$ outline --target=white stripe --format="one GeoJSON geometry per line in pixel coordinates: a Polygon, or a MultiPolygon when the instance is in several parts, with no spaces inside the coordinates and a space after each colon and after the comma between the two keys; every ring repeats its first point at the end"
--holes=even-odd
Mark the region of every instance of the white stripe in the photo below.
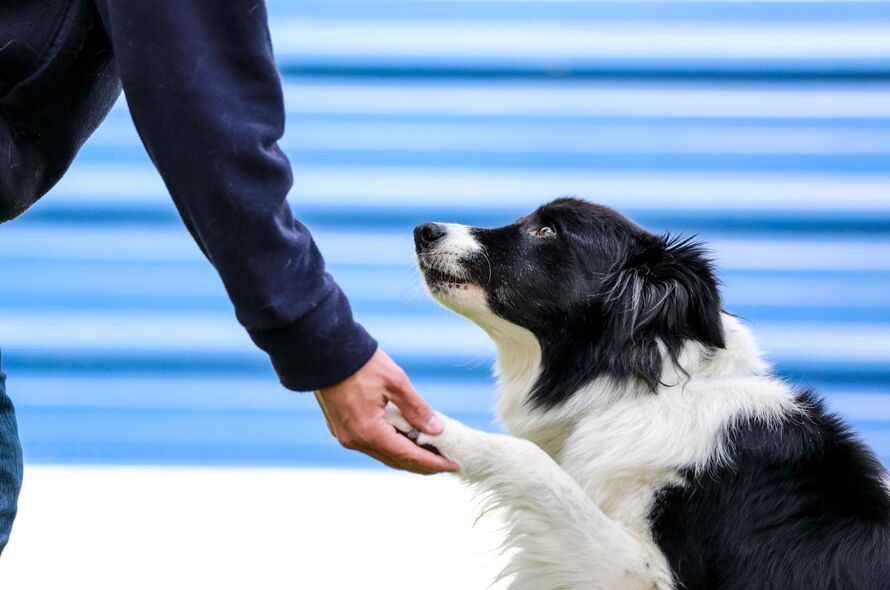
{"type": "Polygon", "coordinates": [[[288,149],[338,152],[343,150],[433,152],[439,151],[509,153],[646,154],[813,155],[890,155],[890,132],[884,130],[823,128],[757,129],[714,125],[706,127],[696,126],[655,130],[648,128],[611,126],[606,129],[590,126],[579,128],[578,124],[520,125],[498,125],[482,123],[456,123],[334,122],[302,123],[298,132],[287,136],[281,144],[288,149]]]}
{"type": "MultiPolygon", "coordinates": [[[[234,376],[216,377],[209,375],[196,376],[154,375],[149,380],[142,376],[121,376],[113,374],[94,375],[26,376],[17,372],[8,379],[17,407],[40,408],[62,407],[176,409],[276,410],[281,412],[318,411],[317,402],[313,396],[283,395],[282,387],[269,368],[268,376],[246,377],[234,376]]],[[[491,387],[484,378],[477,383],[456,382],[441,378],[434,381],[418,378],[413,380],[415,388],[423,393],[425,399],[442,412],[487,412],[493,402],[491,387]]]]}
{"type": "MultiPolygon", "coordinates": [[[[180,353],[185,360],[196,353],[240,354],[247,358],[262,359],[262,354],[251,342],[232,316],[191,313],[177,317],[168,313],[148,314],[116,312],[80,312],[74,313],[42,311],[5,314],[0,325],[0,339],[6,352],[23,351],[43,353],[50,351],[67,351],[81,354],[110,355],[125,353],[180,353]]],[[[493,345],[479,328],[458,317],[444,314],[439,318],[406,318],[402,316],[374,316],[360,318],[385,349],[398,354],[462,357],[477,355],[486,360],[494,351],[493,345]]]]}
{"type": "MultiPolygon", "coordinates": [[[[619,172],[496,170],[474,170],[457,168],[327,167],[296,168],[296,179],[291,197],[298,212],[301,205],[346,206],[390,205],[466,207],[470,213],[475,208],[505,207],[518,216],[559,195],[574,194],[621,209],[656,209],[720,211],[739,211],[765,209],[776,211],[890,211],[890,174],[841,175],[826,173],[749,173],[619,172]]],[[[76,204],[87,203],[116,204],[134,202],[159,204],[173,210],[160,177],[147,165],[107,165],[78,163],[43,202],[76,204]]]]}
{"type": "MultiPolygon", "coordinates": [[[[28,260],[36,256],[60,260],[155,262],[175,261],[204,263],[202,256],[185,231],[177,228],[154,230],[87,228],[76,229],[56,228],[50,230],[9,227],[0,233],[0,249],[8,261],[14,258],[28,260]]],[[[890,243],[867,240],[835,240],[830,242],[810,240],[738,240],[725,239],[708,242],[722,269],[835,270],[890,271],[890,243]]],[[[314,235],[327,261],[332,264],[402,265],[407,269],[414,265],[414,246],[411,231],[397,232],[316,231],[314,235]]]]}
{"type": "Polygon", "coordinates": [[[796,310],[805,310],[809,308],[827,306],[842,306],[850,310],[864,310],[887,309],[890,305],[890,274],[876,280],[858,279],[841,282],[836,278],[824,277],[820,278],[802,277],[781,273],[773,276],[758,275],[728,278],[724,276],[726,287],[722,290],[725,302],[730,310],[738,306],[782,306],[796,310]]]}
{"type": "MultiPolygon", "coordinates": [[[[570,127],[554,122],[545,125],[481,123],[428,122],[427,123],[364,122],[303,122],[297,132],[287,135],[279,144],[289,150],[336,152],[354,150],[373,152],[389,151],[479,153],[608,154],[612,155],[633,154],[776,155],[890,155],[890,132],[884,130],[811,127],[761,129],[718,125],[663,128],[611,125],[603,127],[573,123],[570,127]]],[[[130,129],[120,132],[98,133],[92,145],[106,147],[138,147],[138,137],[130,129]]]]}
{"type": "Polygon", "coordinates": [[[69,226],[39,230],[11,226],[0,233],[0,249],[7,261],[14,257],[25,260],[41,257],[47,257],[58,260],[153,262],[206,262],[186,231],[180,228],[162,229],[109,228],[79,228],[69,226]]]}
{"type": "MultiPolygon", "coordinates": [[[[285,83],[283,87],[288,113],[450,115],[498,117],[503,116],[590,117],[660,117],[709,118],[720,117],[845,118],[890,117],[890,92],[885,84],[871,85],[867,88],[827,87],[823,85],[794,88],[772,85],[744,88],[725,88],[682,82],[671,84],[630,84],[618,82],[494,82],[474,80],[472,84],[437,81],[433,84],[389,83],[373,84],[349,82],[329,83],[319,82],[285,83]]],[[[120,120],[107,121],[103,126],[130,127],[129,117],[122,116],[120,120]]],[[[122,95],[115,105],[116,115],[123,115],[127,105],[122,95]]]]}
{"type": "Polygon", "coordinates": [[[694,26],[685,23],[662,26],[615,24],[609,26],[569,23],[551,24],[451,22],[446,23],[414,22],[396,24],[385,21],[360,21],[299,18],[273,24],[272,30],[277,53],[286,57],[290,54],[318,56],[353,56],[368,60],[378,56],[406,57],[414,60],[442,57],[450,58],[563,59],[619,58],[624,59],[705,58],[709,59],[784,58],[890,58],[890,26],[864,23],[854,25],[840,24],[831,26],[802,24],[748,26],[721,24],[694,26]]]}
{"type": "Polygon", "coordinates": [[[842,270],[865,271],[890,271],[890,243],[883,241],[879,242],[867,240],[841,240],[829,242],[801,240],[725,240],[710,241],[707,246],[713,251],[719,266],[724,269],[771,270],[842,270]]]}
{"type": "Polygon", "coordinates": [[[343,84],[286,84],[285,101],[290,113],[386,114],[430,114],[498,117],[503,116],[602,117],[673,117],[710,118],[718,117],[853,118],[890,116],[890,92],[882,84],[873,89],[809,87],[794,89],[769,87],[749,88],[728,88],[693,86],[686,84],[666,86],[615,84],[544,83],[533,85],[478,82],[471,86],[440,83],[433,85],[395,84],[391,85],[343,84]]]}
{"type": "MultiPolygon", "coordinates": [[[[55,350],[100,355],[122,353],[180,353],[185,356],[202,353],[235,353],[255,358],[262,357],[231,316],[190,314],[176,318],[167,313],[145,314],[110,312],[80,312],[76,314],[45,311],[41,312],[17,312],[15,316],[5,317],[0,325],[0,340],[8,351],[26,351],[44,353],[55,350]]],[[[817,324],[806,322],[769,321],[756,323],[753,330],[769,358],[776,360],[794,360],[812,362],[890,362],[890,326],[860,323],[817,324]]],[[[494,346],[481,329],[461,318],[444,314],[440,317],[407,318],[403,316],[374,314],[359,318],[388,351],[398,355],[423,355],[442,359],[474,357],[486,365],[494,353],[494,346]]]]}
{"type": "MultiPolygon", "coordinates": [[[[802,240],[725,240],[713,240],[706,245],[713,251],[721,269],[838,270],[890,271],[890,243],[867,240],[840,240],[829,242],[802,240]]],[[[397,264],[400,260],[409,265],[413,258],[413,243],[410,235],[391,234],[387,233],[358,235],[352,232],[317,232],[316,238],[327,259],[332,262],[357,264],[364,263],[370,264],[387,262],[397,264]],[[369,251],[368,244],[375,244],[373,251],[369,251]]]]}
{"type": "MultiPolygon", "coordinates": [[[[516,152],[613,154],[636,153],[702,154],[883,155],[890,154],[890,132],[880,129],[821,127],[765,128],[695,124],[668,128],[612,125],[606,127],[575,122],[525,123],[471,122],[313,121],[302,123],[280,143],[284,149],[322,151],[359,150],[370,151],[398,150],[428,152],[442,151],[512,153],[516,152]]],[[[130,127],[106,128],[94,137],[93,146],[139,147],[138,137],[130,127]]]]}
{"type": "Polygon", "coordinates": [[[780,360],[795,360],[809,362],[849,362],[854,363],[877,362],[890,362],[890,327],[884,325],[857,323],[816,324],[800,322],[769,321],[771,322],[755,322],[754,327],[754,334],[769,359],[780,360]]]}
{"type": "Polygon", "coordinates": [[[883,393],[844,393],[837,395],[827,395],[828,404],[831,409],[852,420],[881,421],[890,421],[890,395],[883,393]]]}
{"type": "Polygon", "coordinates": [[[141,314],[85,312],[66,313],[42,311],[38,312],[16,312],[15,316],[4,317],[0,329],[0,340],[7,350],[33,350],[105,351],[113,355],[137,350],[159,352],[182,353],[186,359],[190,350],[219,353],[237,352],[253,358],[260,355],[233,318],[192,314],[172,318],[170,314],[160,313],[156,316],[141,314]]]}
{"type": "MultiPolygon", "coordinates": [[[[613,4],[616,0],[552,0],[495,0],[471,0],[475,3],[523,3],[547,5],[552,4],[613,4]]],[[[837,4],[854,3],[883,3],[888,0],[756,0],[749,3],[757,5],[784,4],[796,4],[801,3],[806,4],[815,3],[837,4]]],[[[678,0],[621,0],[625,4],[676,4],[678,0]]],[[[737,4],[739,0],[682,0],[683,3],[726,4],[737,4]]],[[[437,4],[458,3],[465,4],[468,0],[409,0],[414,3],[432,3],[437,4]]],[[[266,3],[272,8],[281,5],[289,7],[293,6],[292,0],[271,0],[266,3]]],[[[356,0],[360,3],[373,5],[381,0],[356,0]]]]}

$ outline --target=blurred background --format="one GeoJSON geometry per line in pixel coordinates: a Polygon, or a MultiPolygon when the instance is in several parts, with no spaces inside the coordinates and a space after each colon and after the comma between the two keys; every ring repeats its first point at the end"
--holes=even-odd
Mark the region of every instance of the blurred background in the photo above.
{"type": "MultiPolygon", "coordinates": [[[[313,231],[334,276],[350,297],[357,317],[412,377],[418,390],[438,409],[478,428],[493,429],[492,346],[481,329],[437,307],[424,293],[413,265],[412,226],[430,220],[501,226],[555,196],[576,195],[615,207],[650,229],[697,233],[711,244],[722,274],[726,307],[749,320],[777,371],[795,383],[817,387],[890,462],[890,2],[872,1],[269,0],[270,25],[286,94],[287,132],[282,143],[294,166],[293,209],[313,231]]],[[[237,323],[219,280],[191,240],[142,148],[122,99],[57,187],[21,219],[0,228],[0,346],[31,475],[8,556],[17,588],[34,587],[37,558],[69,552],[92,529],[82,555],[115,550],[136,565],[160,549],[154,539],[180,538],[184,572],[194,563],[215,564],[217,589],[256,566],[219,536],[248,536],[264,571],[289,570],[257,587],[343,587],[357,574],[366,588],[393,587],[372,574],[380,558],[348,571],[320,572],[343,538],[330,537],[326,551],[295,546],[320,533],[301,528],[314,513],[319,527],[361,528],[364,506],[394,538],[379,547],[373,537],[344,545],[370,556],[415,551],[416,562],[440,569],[426,587],[485,587],[482,531],[471,532],[462,518],[466,495],[449,480],[410,478],[387,473],[362,455],[342,450],[328,433],[312,396],[285,391],[237,323]],[[434,521],[452,532],[421,543],[383,514],[406,510],[422,529],[434,521]],[[225,510],[225,531],[191,516],[201,510],[225,510]],[[107,490],[130,498],[109,523],[107,490]],[[132,557],[134,526],[150,550],[132,557]],[[477,560],[456,562],[471,545],[477,560]],[[365,499],[325,491],[346,488],[365,499]],[[265,552],[274,542],[281,559],[265,552]]]]}

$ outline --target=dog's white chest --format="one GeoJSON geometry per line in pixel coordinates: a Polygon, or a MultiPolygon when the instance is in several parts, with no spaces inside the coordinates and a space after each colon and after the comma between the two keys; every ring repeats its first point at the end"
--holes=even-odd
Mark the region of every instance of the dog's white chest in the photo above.
{"type": "Polygon", "coordinates": [[[578,483],[595,504],[610,518],[622,524],[642,540],[655,546],[651,536],[651,514],[658,491],[669,485],[682,485],[682,479],[678,470],[670,467],[639,464],[621,454],[607,451],[593,462],[580,462],[580,450],[569,447],[563,449],[561,465],[578,483]]]}

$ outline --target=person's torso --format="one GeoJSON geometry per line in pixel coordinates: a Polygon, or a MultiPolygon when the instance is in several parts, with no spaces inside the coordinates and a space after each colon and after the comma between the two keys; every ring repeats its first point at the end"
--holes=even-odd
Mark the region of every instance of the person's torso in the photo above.
{"type": "Polygon", "coordinates": [[[69,166],[83,142],[95,129],[109,111],[120,92],[120,84],[114,64],[112,51],[95,0],[0,0],[0,142],[5,158],[0,157],[0,162],[5,168],[0,174],[0,221],[17,216],[53,186],[69,166]]]}
{"type": "Polygon", "coordinates": [[[71,0],[4,0],[0,5],[0,96],[5,94],[18,83],[34,74],[40,67],[56,40],[66,15],[71,4],[71,0]]]}

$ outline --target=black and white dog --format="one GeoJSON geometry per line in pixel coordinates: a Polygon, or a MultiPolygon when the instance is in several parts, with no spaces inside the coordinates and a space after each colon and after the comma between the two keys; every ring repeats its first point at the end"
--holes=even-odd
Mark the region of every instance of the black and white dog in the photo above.
{"type": "MultiPolygon", "coordinates": [[[[446,428],[439,436],[419,435],[417,444],[430,445],[460,465],[460,477],[474,483],[509,514],[508,546],[516,550],[505,572],[516,590],[665,589],[790,589],[890,589],[890,482],[878,458],[810,392],[796,390],[770,373],[749,330],[721,308],[717,278],[700,244],[653,235],[612,210],[576,199],[559,199],[506,227],[485,229],[449,224],[424,224],[415,230],[417,256],[429,290],[439,302],[479,324],[497,344],[498,415],[511,436],[481,432],[444,417],[446,428]]],[[[411,428],[392,406],[387,420],[402,432],[411,428]]]]}

